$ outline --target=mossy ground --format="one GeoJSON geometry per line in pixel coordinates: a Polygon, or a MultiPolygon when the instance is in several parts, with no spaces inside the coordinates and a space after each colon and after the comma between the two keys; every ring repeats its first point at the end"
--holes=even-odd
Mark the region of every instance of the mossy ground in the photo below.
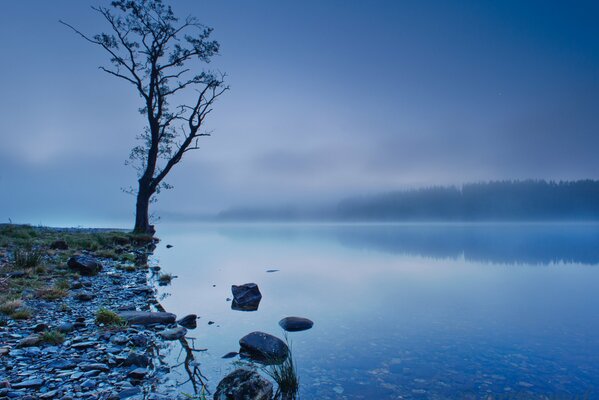
{"type": "Polygon", "coordinates": [[[137,235],[121,231],[78,229],[62,229],[9,224],[0,224],[0,317],[4,315],[14,319],[28,319],[33,311],[23,307],[23,300],[30,296],[50,301],[58,301],[68,295],[68,290],[72,281],[80,277],[68,268],[66,263],[69,257],[86,252],[98,258],[110,260],[121,263],[123,271],[134,270],[136,260],[133,250],[137,247],[145,245],[152,241],[152,237],[147,235],[137,235]],[[65,250],[53,249],[52,244],[59,240],[65,241],[69,247],[65,250]]]}

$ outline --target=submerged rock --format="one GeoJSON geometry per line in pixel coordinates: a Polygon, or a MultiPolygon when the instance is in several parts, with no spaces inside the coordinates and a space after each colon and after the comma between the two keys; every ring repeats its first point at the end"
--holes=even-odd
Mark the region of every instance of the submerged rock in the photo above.
{"type": "Polygon", "coordinates": [[[270,400],[273,395],[273,387],[272,383],[263,378],[260,374],[252,370],[240,368],[227,375],[219,383],[213,398],[216,400],[270,400]]]}
{"type": "Polygon", "coordinates": [[[163,324],[169,324],[174,323],[176,319],[176,315],[171,313],[165,312],[154,312],[132,311],[124,311],[117,314],[126,320],[129,324],[134,325],[140,325],[163,324]]]}
{"type": "Polygon", "coordinates": [[[86,276],[90,276],[97,275],[103,268],[102,264],[98,262],[95,258],[88,256],[75,256],[70,258],[67,262],[68,267],[78,272],[82,275],[86,276]]]}
{"type": "Polygon", "coordinates": [[[182,338],[186,335],[187,331],[187,329],[183,327],[180,326],[175,328],[170,329],[166,329],[158,334],[165,340],[178,340],[182,338]]]}
{"type": "Polygon", "coordinates": [[[264,364],[277,364],[281,363],[287,358],[289,351],[288,346],[280,339],[272,335],[262,332],[255,331],[245,336],[239,340],[240,348],[240,355],[247,357],[264,364]]]}
{"type": "Polygon", "coordinates": [[[238,286],[233,284],[232,287],[233,301],[231,307],[233,310],[246,311],[256,311],[262,298],[262,296],[257,284],[253,283],[249,283],[238,286]]]}
{"type": "Polygon", "coordinates": [[[301,317],[286,317],[279,321],[279,325],[286,331],[290,332],[303,331],[312,328],[314,323],[309,319],[301,317]]]}

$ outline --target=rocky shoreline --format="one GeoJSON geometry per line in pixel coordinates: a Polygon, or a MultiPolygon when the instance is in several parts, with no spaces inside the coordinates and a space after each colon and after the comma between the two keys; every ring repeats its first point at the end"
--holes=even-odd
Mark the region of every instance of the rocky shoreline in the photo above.
{"type": "Polygon", "coordinates": [[[49,235],[45,227],[44,238],[58,238],[51,243],[34,240],[30,252],[36,251],[40,262],[31,269],[17,269],[19,245],[13,243],[6,233],[4,247],[0,249],[0,275],[5,297],[0,316],[0,398],[22,399],[173,399],[179,395],[159,394],[160,375],[169,368],[160,362],[159,351],[165,339],[160,333],[176,326],[174,315],[166,320],[143,319],[144,315],[158,308],[153,283],[157,277],[159,267],[150,268],[146,260],[155,247],[155,240],[150,238],[138,238],[125,234],[108,237],[106,245],[94,251],[70,245],[62,236],[93,235],[106,235],[91,230],[54,230],[49,235]],[[73,266],[73,259],[80,255],[101,265],[101,270],[87,275],[73,266]],[[18,299],[7,300],[6,294],[16,287],[13,296],[19,293],[19,283],[23,288],[18,299]]]}

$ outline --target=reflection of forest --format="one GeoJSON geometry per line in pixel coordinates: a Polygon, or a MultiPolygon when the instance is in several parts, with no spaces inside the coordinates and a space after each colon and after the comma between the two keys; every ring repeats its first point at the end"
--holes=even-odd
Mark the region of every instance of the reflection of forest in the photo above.
{"type": "Polygon", "coordinates": [[[466,260],[496,263],[509,263],[546,264],[560,262],[571,262],[587,264],[599,264],[599,225],[553,224],[526,224],[450,225],[372,226],[340,228],[334,233],[342,244],[353,247],[362,247],[388,252],[419,255],[436,258],[455,258],[463,256],[466,260]]]}

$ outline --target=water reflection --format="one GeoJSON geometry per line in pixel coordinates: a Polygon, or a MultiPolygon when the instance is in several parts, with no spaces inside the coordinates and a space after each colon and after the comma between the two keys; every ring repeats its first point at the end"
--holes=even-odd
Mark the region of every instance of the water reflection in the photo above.
{"type": "Polygon", "coordinates": [[[241,225],[219,226],[219,233],[227,237],[245,240],[252,236],[255,240],[296,240],[305,237],[317,237],[323,240],[333,240],[349,248],[360,248],[390,253],[421,256],[435,258],[463,258],[468,261],[514,264],[537,264],[566,263],[599,264],[599,224],[592,223],[582,224],[555,223],[549,224],[519,224],[416,224],[394,225],[270,225],[267,230],[262,226],[241,225]]]}

